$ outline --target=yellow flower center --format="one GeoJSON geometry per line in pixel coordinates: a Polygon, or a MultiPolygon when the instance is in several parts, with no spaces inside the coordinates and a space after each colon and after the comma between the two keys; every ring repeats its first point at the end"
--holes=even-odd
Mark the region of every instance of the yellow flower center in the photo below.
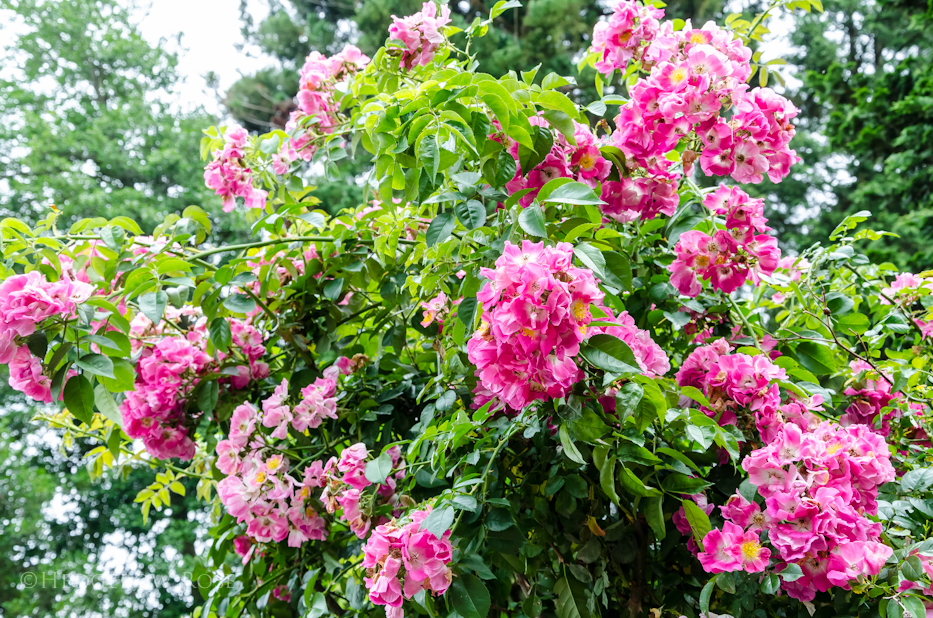
{"type": "Polygon", "coordinates": [[[273,470],[277,469],[280,464],[280,460],[276,459],[272,459],[267,462],[267,467],[271,470],[273,470]]]}
{"type": "Polygon", "coordinates": [[[581,321],[588,320],[590,317],[589,305],[578,300],[573,302],[571,306],[571,312],[576,321],[581,321]]]}
{"type": "Polygon", "coordinates": [[[679,83],[687,79],[688,75],[687,69],[683,67],[678,67],[672,71],[670,75],[671,81],[675,83],[679,83]]]}
{"type": "Polygon", "coordinates": [[[709,263],[709,258],[705,255],[698,255],[695,259],[696,265],[704,269],[709,263]]]}
{"type": "Polygon", "coordinates": [[[259,471],[256,476],[256,480],[257,484],[260,484],[264,482],[266,478],[265,472],[259,471]]]}
{"type": "Polygon", "coordinates": [[[837,443],[830,445],[827,448],[827,453],[831,455],[832,454],[834,454],[840,450],[841,450],[842,446],[841,444],[837,443]]]}
{"type": "Polygon", "coordinates": [[[700,32],[694,32],[690,38],[690,42],[696,44],[704,44],[708,43],[707,37],[704,33],[700,32]]]}
{"type": "Polygon", "coordinates": [[[757,559],[761,552],[762,548],[759,542],[753,541],[748,541],[741,544],[741,551],[744,559],[747,560],[757,559]]]}
{"type": "Polygon", "coordinates": [[[596,159],[591,154],[587,153],[587,154],[582,155],[579,162],[581,169],[590,170],[594,168],[596,159]]]}

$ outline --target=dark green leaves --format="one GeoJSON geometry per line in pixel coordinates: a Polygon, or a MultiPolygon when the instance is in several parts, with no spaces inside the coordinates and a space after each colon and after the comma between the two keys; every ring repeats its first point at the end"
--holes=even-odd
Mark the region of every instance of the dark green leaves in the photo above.
{"type": "Polygon", "coordinates": [[[486,213],[485,208],[482,203],[477,200],[470,200],[463,202],[456,203],[455,209],[456,217],[465,228],[470,230],[475,229],[484,225],[486,221],[486,213]]]}
{"type": "Polygon", "coordinates": [[[662,483],[662,487],[665,491],[689,495],[694,495],[699,493],[704,489],[712,485],[702,479],[694,478],[675,472],[667,476],[662,483]]]}
{"type": "Polygon", "coordinates": [[[532,205],[523,210],[519,215],[518,221],[520,226],[527,234],[538,237],[545,238],[547,237],[544,214],[538,205],[532,205]]]}
{"type": "Polygon", "coordinates": [[[66,382],[63,393],[64,403],[73,416],[85,424],[90,425],[93,418],[94,410],[94,390],[87,378],[82,375],[72,377],[66,382]]]}
{"type": "Polygon", "coordinates": [[[464,618],[486,618],[491,605],[490,595],[486,587],[480,579],[473,575],[463,574],[454,579],[448,592],[454,609],[464,618]]]}
{"type": "Polygon", "coordinates": [[[428,247],[432,247],[445,240],[451,233],[455,227],[456,221],[451,213],[439,213],[430,224],[426,232],[426,243],[428,247]]]}
{"type": "Polygon", "coordinates": [[[587,605],[587,600],[586,589],[580,582],[574,579],[561,578],[554,587],[554,591],[557,595],[557,599],[555,603],[555,608],[558,618],[589,618],[590,614],[587,605]]]}

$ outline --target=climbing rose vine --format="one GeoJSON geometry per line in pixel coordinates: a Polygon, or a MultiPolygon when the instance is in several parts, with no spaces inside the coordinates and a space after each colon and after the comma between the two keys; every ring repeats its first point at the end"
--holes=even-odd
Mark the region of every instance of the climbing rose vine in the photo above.
{"type": "MultiPolygon", "coordinates": [[[[206,212],[193,205],[145,233],[128,216],[62,221],[56,209],[34,227],[12,218],[0,221],[0,358],[12,387],[40,405],[37,416],[73,440],[101,442],[83,450],[96,478],[137,466],[158,469],[136,498],[145,519],[194,490],[213,526],[192,577],[196,616],[510,616],[580,618],[599,616],[919,616],[933,610],[933,473],[929,435],[933,272],[903,273],[868,260],[859,249],[887,232],[858,227],[870,216],[860,212],[800,254],[782,255],[754,185],[793,174],[795,105],[766,85],[778,59],[753,51],[767,15],[730,16],[725,27],[667,19],[662,6],[623,0],[607,6],[579,63],[595,80],[597,101],[582,101],[576,78],[530,70],[499,77],[483,73],[468,50],[515,2],[500,2],[468,26],[454,25],[449,7],[426,1],[415,15],[392,16],[385,46],[369,58],[352,44],[330,57],[313,51],[301,68],[293,110],[283,128],[256,136],[236,125],[208,128],[201,146],[205,185],[251,222],[252,238],[218,244],[206,212]],[[309,171],[337,171],[355,159],[367,203],[333,213],[306,183],[309,171]]],[[[790,10],[821,7],[806,0],[785,5],[790,10]]]]}

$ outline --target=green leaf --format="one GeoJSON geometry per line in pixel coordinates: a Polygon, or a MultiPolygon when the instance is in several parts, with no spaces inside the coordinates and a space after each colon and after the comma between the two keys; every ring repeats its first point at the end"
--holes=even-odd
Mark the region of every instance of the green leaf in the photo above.
{"type": "Polygon", "coordinates": [[[617,337],[602,332],[591,337],[581,349],[580,354],[589,362],[596,367],[613,374],[641,373],[637,362],[630,347],[617,337]]]}
{"type": "Polygon", "coordinates": [[[579,118],[579,113],[575,105],[566,95],[554,90],[545,90],[540,94],[535,102],[538,106],[563,112],[572,118],[579,118]]]}
{"type": "Polygon", "coordinates": [[[799,565],[795,563],[787,563],[784,569],[780,573],[781,578],[785,581],[792,582],[803,577],[804,573],[799,565]]]}
{"type": "Polygon", "coordinates": [[[616,462],[615,457],[606,457],[599,469],[600,477],[600,486],[613,503],[617,505],[621,502],[616,490],[614,473],[616,462]]]}
{"type": "Polygon", "coordinates": [[[630,493],[636,496],[643,497],[659,497],[663,494],[657,489],[652,487],[646,486],[642,480],[629,468],[623,466],[620,472],[620,482],[624,488],[630,493]]]}
{"type": "Polygon", "coordinates": [[[903,606],[905,611],[903,612],[902,617],[906,618],[909,613],[912,618],[925,618],[926,614],[926,610],[923,602],[920,597],[910,594],[900,596],[900,602],[903,606]]]}
{"type": "Polygon", "coordinates": [[[450,506],[445,506],[438,508],[434,508],[431,512],[422,522],[420,528],[429,532],[437,538],[440,539],[451,526],[453,522],[455,514],[454,509],[450,506]]]}
{"type": "Polygon", "coordinates": [[[502,187],[514,178],[517,170],[517,163],[515,159],[509,151],[504,149],[498,153],[496,171],[494,179],[495,185],[498,188],[502,187]]]}
{"type": "Polygon", "coordinates": [[[430,224],[426,232],[425,240],[428,247],[432,247],[445,240],[451,233],[456,225],[456,221],[451,213],[439,213],[430,224]]]}
{"type": "Polygon", "coordinates": [[[900,567],[901,572],[907,580],[917,582],[924,576],[923,566],[921,561],[918,556],[914,555],[908,557],[900,567]]]}
{"type": "Polygon", "coordinates": [[[119,427],[122,427],[122,416],[112,394],[103,384],[99,384],[93,388],[94,400],[100,413],[119,427]]]}
{"type": "Polygon", "coordinates": [[[698,389],[692,386],[681,387],[681,394],[698,403],[708,408],[711,408],[711,404],[704,394],[698,389]]]}
{"type": "Polygon", "coordinates": [[[460,202],[456,204],[454,209],[457,218],[466,229],[471,230],[481,227],[486,223],[486,213],[484,205],[479,200],[469,200],[465,202],[460,202]]]}
{"type": "Polygon", "coordinates": [[[114,378],[113,367],[114,369],[113,361],[106,356],[99,354],[87,354],[76,360],[75,364],[88,373],[108,378],[114,378]]]}
{"type": "Polygon", "coordinates": [[[155,324],[160,323],[168,301],[167,294],[162,290],[155,292],[149,292],[138,297],[138,305],[143,314],[155,324]]]}
{"type": "Polygon", "coordinates": [[[540,164],[551,150],[553,143],[553,137],[549,129],[539,126],[534,126],[530,135],[533,150],[520,143],[519,146],[519,160],[521,167],[522,173],[526,175],[540,164]]]}
{"type": "Polygon", "coordinates": [[[565,577],[558,581],[554,588],[554,592],[557,596],[555,604],[555,610],[558,618],[589,618],[591,615],[588,608],[586,589],[584,585],[575,579],[569,580],[565,577]]]}
{"type": "Polygon", "coordinates": [[[307,615],[307,618],[321,618],[330,613],[324,594],[320,592],[315,592],[312,598],[307,615]]]}
{"type": "Polygon", "coordinates": [[[219,386],[216,380],[204,380],[197,386],[196,401],[198,408],[203,412],[212,412],[216,407],[219,396],[219,386]]]}
{"type": "Polygon", "coordinates": [[[464,618],[485,618],[488,614],[491,604],[491,600],[489,592],[481,580],[474,575],[463,574],[454,579],[448,592],[452,604],[457,613],[464,618]]]}
{"type": "Polygon", "coordinates": [[[463,299],[457,307],[457,314],[458,318],[468,329],[472,329],[475,321],[475,313],[478,302],[476,296],[470,296],[463,299]]]}
{"type": "Polygon", "coordinates": [[[702,479],[689,477],[683,474],[674,472],[668,475],[662,482],[662,488],[669,492],[690,495],[694,495],[699,493],[704,489],[712,485],[711,483],[707,482],[702,479]]]}
{"type": "Polygon", "coordinates": [[[644,395],[644,390],[642,386],[634,382],[627,382],[618,391],[616,395],[616,414],[622,419],[626,418],[636,410],[644,395]]]}
{"type": "Polygon", "coordinates": [[[223,300],[223,306],[233,313],[240,314],[248,314],[255,310],[256,304],[254,300],[248,296],[243,294],[232,294],[223,300]]]}
{"type": "Polygon", "coordinates": [[[211,321],[209,328],[209,339],[217,352],[226,352],[232,341],[231,327],[227,319],[219,317],[211,321]]]}
{"type": "Polygon", "coordinates": [[[700,614],[704,616],[709,614],[709,607],[711,595],[718,576],[714,575],[703,587],[700,594],[699,603],[700,614]]]}
{"type": "Polygon", "coordinates": [[[558,432],[559,438],[562,445],[564,454],[572,461],[581,465],[585,465],[585,461],[570,437],[568,431],[567,423],[562,423],[558,432]]]}
{"type": "Polygon", "coordinates": [[[515,523],[510,512],[506,509],[502,508],[495,508],[488,513],[485,519],[487,529],[494,532],[501,532],[515,525],[515,523]]]}
{"type": "Polygon", "coordinates": [[[545,198],[541,201],[551,203],[549,202],[576,205],[598,205],[606,203],[596,196],[592,188],[582,183],[574,181],[563,184],[552,192],[545,198]]]}
{"type": "Polygon", "coordinates": [[[108,378],[99,376],[98,379],[111,393],[133,390],[136,376],[134,366],[125,359],[113,358],[113,368],[114,378],[108,378]]]}
{"type": "Polygon", "coordinates": [[[520,0],[499,0],[493,7],[490,12],[490,20],[497,18],[500,15],[506,10],[512,8],[517,8],[522,6],[520,0]]]}
{"type": "Polygon", "coordinates": [[[520,226],[527,234],[538,237],[545,238],[547,237],[544,214],[539,206],[535,205],[531,205],[523,210],[519,215],[518,220],[520,226]]]}
{"type": "Polygon", "coordinates": [[[666,536],[666,527],[663,512],[663,496],[653,497],[645,500],[646,510],[646,518],[648,523],[655,535],[658,541],[663,541],[666,536]]]}
{"type": "Polygon", "coordinates": [[[795,350],[798,359],[803,367],[817,375],[826,375],[834,373],[836,370],[835,362],[832,350],[828,347],[813,342],[805,341],[798,344],[795,350]]]}
{"type": "Polygon", "coordinates": [[[426,170],[430,170],[431,174],[430,179],[433,181],[438,172],[440,164],[440,155],[437,140],[437,135],[435,130],[423,132],[417,144],[417,155],[426,170]]]}
{"type": "Polygon", "coordinates": [[[642,465],[654,465],[662,463],[662,460],[655,456],[652,452],[645,448],[632,443],[624,442],[620,446],[616,453],[619,460],[626,462],[636,463],[642,465]]]}
{"type": "Polygon", "coordinates": [[[685,512],[686,518],[690,526],[696,541],[699,547],[703,548],[703,540],[707,534],[711,531],[711,524],[707,515],[690,499],[683,499],[682,502],[685,512]]]}
{"type": "Polygon", "coordinates": [[[70,377],[65,385],[63,393],[64,404],[71,414],[86,425],[90,425],[92,421],[94,413],[94,403],[95,397],[94,390],[89,380],[82,375],[70,377]]]}
{"type": "Polygon", "coordinates": [[[366,479],[375,484],[383,484],[393,468],[391,457],[388,452],[380,454],[380,456],[368,462],[365,468],[365,475],[366,479]]]}
{"type": "Polygon", "coordinates": [[[759,587],[762,593],[770,595],[774,595],[780,588],[780,579],[777,575],[772,573],[763,577],[759,587]]]}
{"type": "Polygon", "coordinates": [[[566,420],[573,438],[577,440],[589,443],[594,443],[605,435],[608,430],[605,422],[594,412],[587,407],[579,418],[566,420]]]}

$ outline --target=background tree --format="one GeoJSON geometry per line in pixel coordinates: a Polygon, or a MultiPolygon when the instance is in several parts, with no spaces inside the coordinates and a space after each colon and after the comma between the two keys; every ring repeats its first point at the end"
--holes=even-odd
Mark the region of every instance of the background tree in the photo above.
{"type": "Polygon", "coordinates": [[[825,239],[845,216],[867,209],[873,213],[874,227],[897,233],[900,238],[884,237],[871,245],[867,252],[874,260],[895,262],[901,268],[923,269],[930,261],[933,251],[929,241],[933,228],[933,143],[931,139],[933,72],[930,68],[933,40],[927,3],[911,0],[884,0],[872,3],[841,0],[826,3],[824,14],[796,12],[791,37],[796,50],[786,57],[803,82],[792,98],[801,109],[795,146],[804,161],[782,185],[761,185],[776,215],[772,217],[782,241],[798,249],[817,239],[825,239]]]}
{"type": "Polygon", "coordinates": [[[195,543],[207,530],[197,523],[206,521],[205,507],[196,500],[192,483],[186,497],[174,496],[171,510],[153,511],[147,523],[132,498],[153,481],[150,468],[126,468],[93,481],[88,472],[86,454],[98,445],[80,436],[65,448],[59,436],[29,420],[37,409],[7,386],[5,377],[0,385],[0,534],[0,617],[120,615],[135,618],[188,616],[191,603],[200,598],[183,573],[194,570],[195,543]]]}
{"type": "MultiPolygon", "coordinates": [[[[220,212],[220,201],[205,189],[200,166],[191,163],[198,159],[201,130],[214,120],[202,110],[177,114],[166,101],[178,81],[177,57],[143,40],[127,9],[114,0],[67,0],[55,3],[36,0],[0,0],[0,7],[10,19],[1,53],[4,65],[12,76],[0,82],[0,211],[32,219],[43,217],[51,203],[63,210],[67,221],[96,216],[111,217],[132,213],[148,232],[169,213],[179,212],[189,204],[198,204],[210,212],[220,212]]],[[[218,218],[220,236],[227,237],[246,226],[242,218],[232,214],[218,218]]]]}

